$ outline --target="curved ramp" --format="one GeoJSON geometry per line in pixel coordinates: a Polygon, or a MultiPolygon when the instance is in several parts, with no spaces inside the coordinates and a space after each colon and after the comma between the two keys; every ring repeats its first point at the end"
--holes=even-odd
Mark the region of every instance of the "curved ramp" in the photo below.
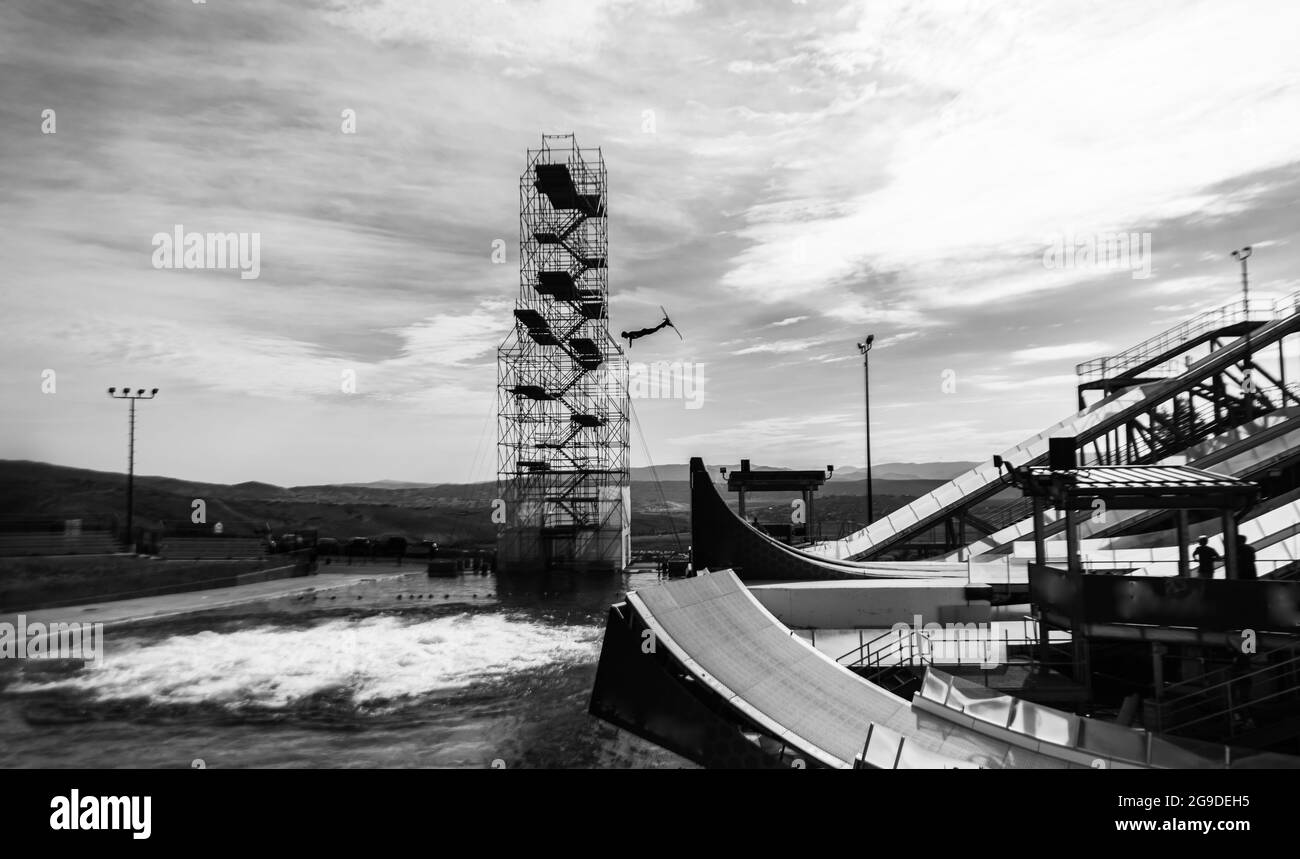
{"type": "Polygon", "coordinates": [[[1061,768],[1069,763],[958,727],[941,719],[914,712],[908,702],[864,680],[793,635],[754,598],[732,572],[724,571],[630,592],[627,603],[654,634],[655,646],[669,651],[692,678],[707,688],[731,709],[770,735],[826,767],[850,768],[867,743],[869,735],[881,729],[904,737],[909,760],[922,767],[1061,768]]]}
{"type": "Polygon", "coordinates": [[[858,562],[819,557],[793,548],[757,530],[729,508],[719,493],[701,458],[693,457],[690,461],[692,557],[695,569],[732,570],[744,580],[769,580],[792,581],[861,578],[966,578],[965,563],[932,562],[914,563],[858,562]]]}
{"type": "Polygon", "coordinates": [[[733,573],[723,571],[629,592],[626,603],[612,608],[590,707],[591,713],[705,764],[728,766],[789,766],[791,753],[814,765],[836,768],[1148,768],[1297,767],[1298,759],[1167,737],[1067,713],[1003,695],[931,668],[911,704],[858,676],[795,636],[760,605],[733,573]]]}

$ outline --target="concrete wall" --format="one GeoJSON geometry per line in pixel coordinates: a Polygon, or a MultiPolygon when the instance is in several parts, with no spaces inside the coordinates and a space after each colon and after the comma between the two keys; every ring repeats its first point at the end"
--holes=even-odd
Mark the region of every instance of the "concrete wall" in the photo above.
{"type": "Polygon", "coordinates": [[[784,624],[791,627],[820,629],[887,628],[896,623],[913,623],[915,615],[921,615],[923,623],[984,622],[989,621],[990,605],[986,600],[967,600],[965,583],[957,584],[940,580],[878,580],[865,582],[830,581],[755,585],[750,587],[751,593],[784,624]]]}

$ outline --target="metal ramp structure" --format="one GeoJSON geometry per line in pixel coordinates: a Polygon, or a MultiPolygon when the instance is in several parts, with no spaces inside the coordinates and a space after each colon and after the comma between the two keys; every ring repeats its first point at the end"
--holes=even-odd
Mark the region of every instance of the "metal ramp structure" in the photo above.
{"type": "Polygon", "coordinates": [[[520,180],[520,284],[513,329],[498,351],[498,491],[506,521],[498,523],[498,567],[503,570],[538,570],[556,567],[583,570],[621,570],[630,558],[629,409],[622,349],[608,333],[607,228],[607,173],[600,149],[581,149],[572,135],[545,136],[540,149],[528,150],[527,167],[520,180]]]}
{"type": "Polygon", "coordinates": [[[733,767],[916,768],[1214,768],[1248,766],[1294,766],[1299,762],[1283,756],[1228,750],[1223,746],[1158,736],[1145,731],[1111,725],[992,692],[931,668],[911,703],[863,679],[797,637],[764,608],[731,571],[723,571],[628,592],[626,602],[611,606],[589,712],[705,766],[733,767]]]}
{"type": "MultiPolygon", "coordinates": [[[[1300,330],[1300,292],[1271,303],[1267,314],[1259,301],[1252,301],[1249,312],[1237,302],[1210,314],[1203,314],[1118,357],[1080,365],[1085,384],[1110,394],[1002,454],[1003,459],[1018,466],[1046,464],[1050,437],[1076,437],[1080,465],[1151,465],[1278,410],[1300,405],[1300,386],[1286,383],[1284,341],[1300,330]],[[1276,367],[1269,369],[1272,349],[1277,349],[1276,367]],[[1198,357],[1200,348],[1209,346],[1209,353],[1198,357]],[[1155,372],[1173,373],[1166,378],[1156,377],[1155,372]]],[[[982,522],[977,510],[1006,488],[1002,473],[991,464],[982,464],[850,536],[808,547],[807,553],[828,559],[869,560],[904,551],[910,541],[934,527],[945,527],[948,537],[947,553],[1029,516],[1028,501],[1007,503],[998,522],[982,522]]]]}
{"type": "MultiPolygon", "coordinates": [[[[1300,463],[1300,408],[1289,407],[1277,411],[1190,448],[1183,454],[1167,458],[1155,464],[1170,464],[1185,458],[1188,465],[1243,479],[1264,478],[1278,469],[1300,463]]],[[[1079,517],[1080,536],[1084,538],[1116,537],[1149,523],[1161,515],[1161,511],[1111,511],[1098,517],[1086,513],[1079,517]]],[[[1018,519],[1010,525],[942,557],[948,561],[991,556],[1012,551],[1015,542],[1027,539],[1032,535],[1032,519],[1018,519]]],[[[1048,510],[1047,537],[1060,538],[1064,531],[1064,519],[1048,510]]]]}
{"type": "Polygon", "coordinates": [[[1081,411],[1085,406],[1085,391],[1101,391],[1105,397],[1116,391],[1178,375],[1177,361],[1199,346],[1207,345],[1213,350],[1221,347],[1224,340],[1243,336],[1273,321],[1276,309],[1273,301],[1258,299],[1247,302],[1243,299],[1200,314],[1114,356],[1096,359],[1077,365],[1079,405],[1081,411]]]}
{"type": "Polygon", "coordinates": [[[893,563],[857,562],[814,556],[779,541],[755,528],[729,508],[719,492],[701,458],[693,457],[690,461],[692,560],[696,570],[730,570],[745,580],[799,580],[867,578],[965,578],[966,566],[962,563],[893,563]]]}

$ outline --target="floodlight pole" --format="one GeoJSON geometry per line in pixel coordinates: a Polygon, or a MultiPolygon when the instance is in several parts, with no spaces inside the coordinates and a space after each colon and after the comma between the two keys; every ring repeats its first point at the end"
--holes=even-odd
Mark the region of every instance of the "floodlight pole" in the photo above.
{"type": "Polygon", "coordinates": [[[128,400],[130,404],[129,413],[129,432],[126,531],[125,545],[129,551],[134,552],[136,547],[134,538],[133,517],[134,437],[136,401],[153,399],[157,395],[158,389],[153,389],[147,394],[144,389],[139,389],[133,394],[130,388],[122,388],[120,394],[116,388],[109,388],[108,393],[111,398],[122,400],[128,400]]]}
{"type": "Polygon", "coordinates": [[[866,463],[867,526],[874,522],[874,513],[870,435],[869,371],[869,355],[874,339],[874,334],[868,334],[863,342],[857,344],[859,350],[863,357],[864,379],[866,463]]]}

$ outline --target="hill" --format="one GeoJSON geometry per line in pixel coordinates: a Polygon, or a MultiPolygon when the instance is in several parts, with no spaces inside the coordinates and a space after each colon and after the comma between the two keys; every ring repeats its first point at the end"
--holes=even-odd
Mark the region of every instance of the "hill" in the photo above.
{"type": "MultiPolygon", "coordinates": [[[[205,502],[207,527],[221,521],[226,534],[248,534],[268,527],[275,532],[315,528],[320,534],[343,538],[391,533],[448,543],[487,544],[496,539],[490,511],[497,492],[494,483],[434,484],[387,480],[356,484],[281,487],[255,480],[229,485],[147,475],[135,478],[135,512],[137,524],[176,532],[200,527],[190,521],[196,499],[205,502]]],[[[118,527],[124,516],[126,475],[36,462],[0,460],[0,485],[7,487],[0,499],[0,520],[101,520],[105,527],[118,527]]],[[[658,468],[659,481],[653,479],[649,468],[632,469],[631,495],[634,536],[689,529],[689,486],[687,465],[671,465],[658,468]]],[[[820,520],[862,521],[865,509],[865,482],[861,477],[843,476],[838,469],[819,494],[818,511],[820,520]]],[[[910,478],[874,480],[876,514],[881,515],[933,489],[941,481],[910,478]]],[[[748,510],[765,519],[781,519],[795,493],[765,493],[750,496],[748,510]]],[[[724,492],[734,509],[737,497],[724,492]]]]}
{"type": "MultiPolygon", "coordinates": [[[[963,461],[948,462],[872,464],[873,480],[929,480],[942,482],[953,479],[979,463],[963,461]]],[[[644,480],[652,481],[657,473],[659,480],[689,480],[689,464],[666,464],[653,467],[637,467],[630,469],[632,481],[644,480]]],[[[835,466],[834,478],[853,476],[865,479],[865,468],[854,466],[835,466]]],[[[805,470],[774,466],[751,464],[751,469],[759,471],[805,470]]],[[[719,467],[726,467],[728,471],[739,470],[739,464],[721,464],[709,463],[710,472],[717,475],[719,467]]],[[[811,471],[821,466],[815,464],[805,467],[811,471]]]]}

